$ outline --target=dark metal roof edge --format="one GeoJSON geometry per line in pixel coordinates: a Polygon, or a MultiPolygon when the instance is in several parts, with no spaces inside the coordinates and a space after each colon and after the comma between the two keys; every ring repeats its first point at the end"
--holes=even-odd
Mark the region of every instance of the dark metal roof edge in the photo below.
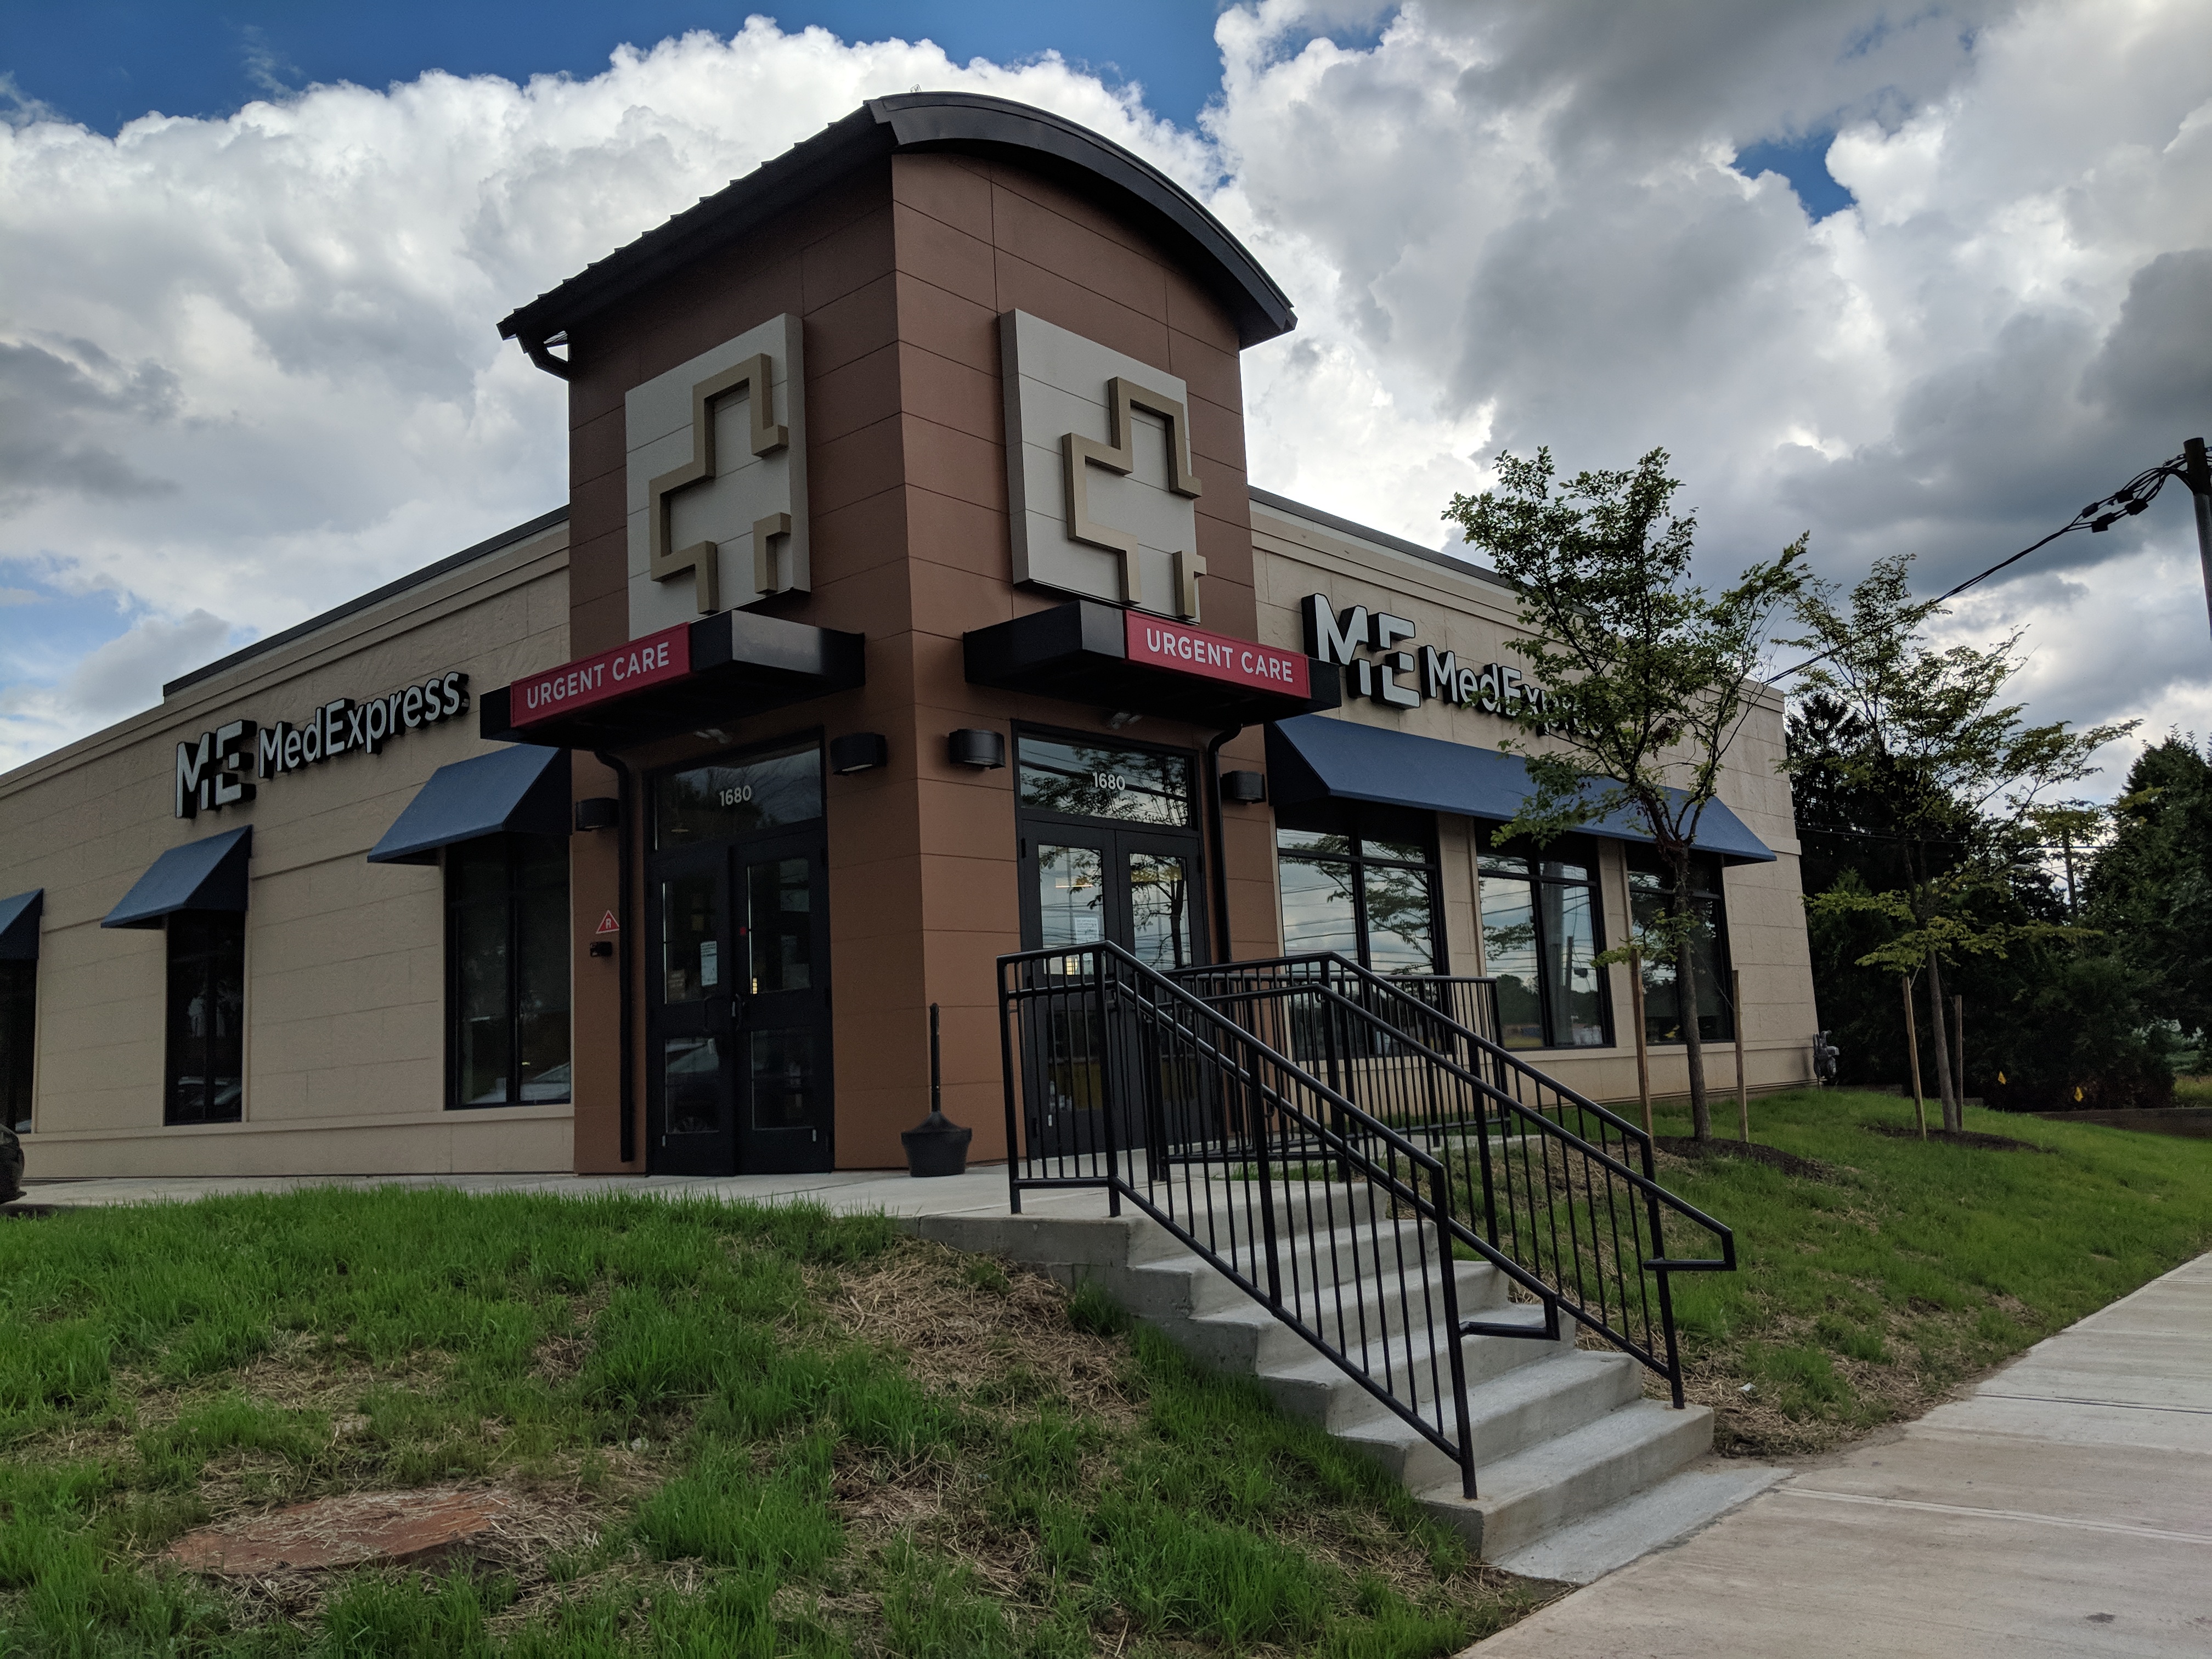
{"type": "Polygon", "coordinates": [[[307,636],[326,626],[539,533],[567,520],[569,508],[565,505],[447,556],[284,630],[268,636],[163,685],[163,699],[268,652],[307,636]]]}
{"type": "Polygon", "coordinates": [[[722,242],[733,239],[799,198],[806,188],[826,184],[874,155],[889,155],[896,140],[865,106],[654,227],[510,313],[496,325],[501,337],[542,348],[548,337],[722,242]]]}
{"type": "Polygon", "coordinates": [[[1491,569],[1364,525],[1257,487],[1247,487],[1250,499],[1264,507],[1307,520],[1340,533],[1360,538],[1422,561],[1511,590],[1511,583],[1491,569]]]}
{"type": "Polygon", "coordinates": [[[1188,192],[1142,159],[1086,128],[1033,106],[976,93],[924,92],[877,98],[513,311],[497,325],[501,334],[541,351],[550,337],[714,247],[733,239],[869,159],[906,149],[1009,150],[1049,157],[1105,180],[1188,240],[1224,279],[1214,286],[1237,317],[1241,343],[1248,347],[1294,329],[1297,319],[1287,297],[1240,241],[1188,192]]]}

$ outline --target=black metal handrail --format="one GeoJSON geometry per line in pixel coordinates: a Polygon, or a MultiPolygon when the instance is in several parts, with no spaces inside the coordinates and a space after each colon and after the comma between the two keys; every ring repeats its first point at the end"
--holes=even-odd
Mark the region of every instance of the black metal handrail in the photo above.
{"type": "Polygon", "coordinates": [[[1476,1494],[1453,1225],[1447,1164],[1297,1063],[1262,1036],[1109,942],[1001,957],[999,984],[1011,1206],[1018,1213],[1026,1190],[1103,1187],[1114,1215],[1126,1199],[1237,1285],[1456,1464],[1467,1497],[1476,1494]]]}
{"type": "Polygon", "coordinates": [[[1657,1183],[1652,1141],[1638,1127],[1526,1063],[1476,1024],[1498,1032],[1492,981],[1382,975],[1332,952],[1184,969],[1170,976],[1309,1068],[1402,1138],[1425,1145],[1444,1162],[1452,1203],[1445,1222],[1458,1243],[1502,1265],[1545,1306],[1546,1326],[1555,1333],[1559,1309],[1667,1379],[1674,1404],[1684,1404],[1684,1387],[1669,1274],[1735,1269],[1733,1231],[1657,1183]],[[1717,1239],[1717,1257],[1670,1254],[1664,1232],[1668,1215],[1717,1239]]]}

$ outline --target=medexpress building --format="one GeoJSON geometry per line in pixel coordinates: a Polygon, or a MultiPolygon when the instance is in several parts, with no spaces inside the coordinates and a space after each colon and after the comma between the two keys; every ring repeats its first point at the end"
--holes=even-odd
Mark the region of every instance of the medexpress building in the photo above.
{"type": "MultiPolygon", "coordinates": [[[[945,1104],[986,1159],[1006,1152],[996,963],[1004,953],[1110,939],[1164,969],[1332,949],[1390,975],[1494,975],[1503,1040],[1589,1096],[1635,1092],[1627,970],[1590,965],[1665,889],[1645,842],[1621,829],[1522,849],[1491,844],[1526,785],[1498,741],[1551,694],[1521,672],[1512,595],[1481,569],[1251,487],[1246,479],[1239,353],[1295,326],[1287,298],[1215,219],[1141,160],[1051,114],[979,96],[882,98],[517,310],[499,326],[569,392],[570,496],[551,513],[172,683],[160,706],[0,778],[0,1097],[38,1176],[538,1170],[747,1172],[894,1166],[928,1102],[927,1006],[943,1006],[945,1104]]],[[[1715,936],[1699,1008],[1680,1008],[1668,974],[1647,968],[1644,1006],[1656,1087],[1680,1088],[1682,1023],[1698,1019],[1722,1087],[1740,1024],[1754,1088],[1806,1080],[1815,1024],[1778,702],[1765,702],[1735,748],[1695,879],[1715,936]]]]}

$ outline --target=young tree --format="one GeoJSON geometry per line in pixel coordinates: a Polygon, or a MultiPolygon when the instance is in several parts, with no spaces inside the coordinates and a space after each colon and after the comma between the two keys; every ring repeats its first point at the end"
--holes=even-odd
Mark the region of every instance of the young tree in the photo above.
{"type": "Polygon", "coordinates": [[[1799,674],[1793,693],[1802,708],[1817,711],[1834,740],[1816,750],[1798,749],[1786,763],[1804,793],[1847,792],[1878,821],[1868,834],[1890,846],[1890,885],[1877,890],[1854,884],[1808,898],[1815,915],[1863,915],[1887,923],[1889,939],[1857,961],[1909,980],[1925,971],[1944,1127],[1957,1131],[1963,1122],[1950,1060],[1954,1041],[1942,969],[1968,955],[2003,954],[2015,944],[2079,933],[2050,922],[1991,920],[1988,904],[2024,851],[2069,836],[2087,842],[2102,821],[2098,808],[2054,793],[2094,773],[2093,752],[2135,727],[2131,721],[2074,732],[2063,720],[2030,727],[2020,719],[2024,705],[1997,701],[2019,669],[2017,631],[1988,649],[1934,647],[1923,631],[1944,610],[1941,601],[1911,598],[1909,554],[1880,559],[1843,603],[1834,584],[1808,581],[1794,604],[1806,635],[1790,643],[1821,654],[1799,674]]]}
{"type": "Polygon", "coordinates": [[[1667,475],[1668,453],[1654,448],[1630,471],[1585,471],[1559,483],[1548,448],[1531,459],[1500,454],[1496,489],[1474,497],[1457,494],[1444,514],[1516,588],[1528,636],[1511,642],[1537,678],[1563,690],[1569,714],[1563,726],[1556,710],[1522,712],[1522,724],[1549,741],[1538,749],[1520,741],[1534,787],[1515,819],[1496,832],[1499,842],[1523,834],[1540,844],[1579,826],[1627,810],[1647,829],[1673,881],[1652,952],[1674,961],[1696,1138],[1711,1136],[1699,1022],[1698,920],[1691,899],[1690,860],[1700,822],[1716,795],[1723,758],[1759,693],[1755,676],[1774,617],[1794,599],[1804,581],[1805,538],[1745,571],[1736,583],[1715,595],[1690,579],[1696,518],[1671,511],[1680,482],[1667,475]]]}

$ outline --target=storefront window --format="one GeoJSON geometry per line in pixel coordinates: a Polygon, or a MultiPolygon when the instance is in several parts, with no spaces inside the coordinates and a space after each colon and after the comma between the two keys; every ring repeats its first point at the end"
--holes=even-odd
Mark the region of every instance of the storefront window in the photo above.
{"type": "MultiPolygon", "coordinates": [[[[1728,964],[1719,860],[1699,854],[1691,860],[1689,903],[1697,925],[1692,941],[1698,987],[1700,1036],[1705,1042],[1733,1040],[1734,1024],[1728,994],[1728,964]]],[[[1678,1043],[1685,1041],[1677,963],[1646,955],[1642,963],[1647,1043],[1678,1043]]],[[[1674,886],[1671,877],[1656,852],[1638,847],[1629,852],[1629,883],[1632,920],[1639,933],[1659,924],[1674,886]]]]}
{"type": "Polygon", "coordinates": [[[732,759],[662,775],[653,783],[655,848],[664,849],[724,840],[758,830],[811,821],[823,815],[820,744],[811,739],[762,754],[732,759]]]}
{"type": "Polygon", "coordinates": [[[482,838],[449,848],[447,856],[449,986],[448,1063],[453,1107],[567,1103],[571,1099],[568,849],[561,837],[517,835],[482,838]]]}
{"type": "Polygon", "coordinates": [[[167,960],[165,1122],[173,1125],[236,1121],[242,1116],[245,918],[242,913],[179,911],[167,917],[166,927],[167,960]]]}
{"type": "Polygon", "coordinates": [[[0,963],[0,1121],[19,1133],[28,1133],[32,1126],[32,1096],[35,1025],[36,961],[9,961],[0,963]]]}
{"type": "Polygon", "coordinates": [[[1164,753],[1023,735],[1018,738],[1019,787],[1021,806],[1033,811],[1186,829],[1193,823],[1193,760],[1187,755],[1164,753]]]}
{"type": "Polygon", "coordinates": [[[1569,837],[1542,849],[1484,850],[1479,855],[1485,971],[1496,981],[1504,1045],[1517,1048],[1599,1047],[1609,1042],[1603,975],[1592,963],[1601,934],[1594,848],[1569,837]]]}
{"type": "Polygon", "coordinates": [[[1385,824],[1346,821],[1338,827],[1303,829],[1283,824],[1278,829],[1279,873],[1285,951],[1292,954],[1329,951],[1356,958],[1378,973],[1424,975],[1443,971],[1438,945],[1438,884],[1434,852],[1415,823],[1385,824]]]}

